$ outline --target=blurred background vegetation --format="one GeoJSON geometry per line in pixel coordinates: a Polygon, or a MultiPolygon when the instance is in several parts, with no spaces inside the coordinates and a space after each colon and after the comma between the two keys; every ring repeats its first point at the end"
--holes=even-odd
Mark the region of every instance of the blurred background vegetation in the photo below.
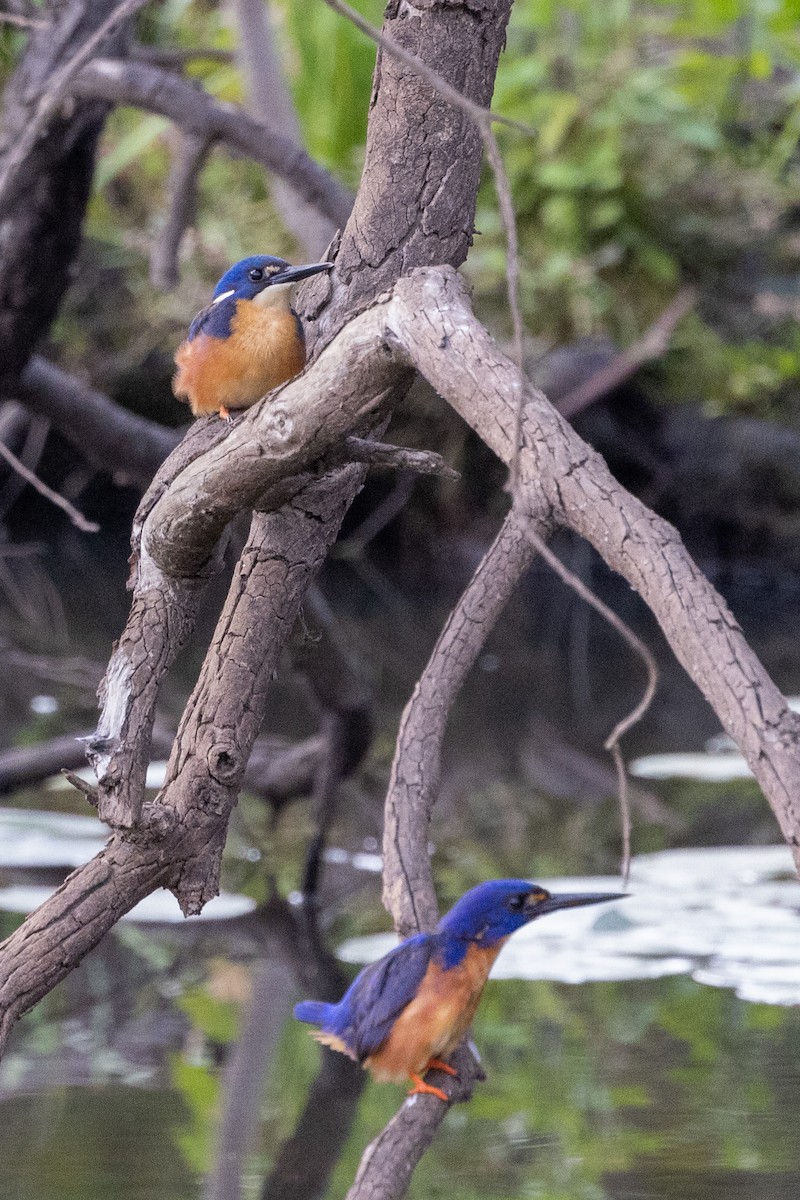
{"type": "MultiPolygon", "coordinates": [[[[800,189],[800,37],[800,0],[619,0],[599,6],[589,0],[517,0],[495,90],[495,109],[537,127],[536,140],[508,130],[499,131],[521,229],[523,309],[533,356],[581,337],[608,335],[621,347],[636,341],[684,281],[701,289],[699,308],[684,320],[658,375],[657,397],[669,401],[700,400],[709,413],[737,411],[795,420],[800,372],[800,189]]],[[[223,268],[245,253],[263,249],[291,256],[294,246],[268,202],[262,169],[217,150],[203,174],[197,225],[184,247],[183,282],[177,294],[154,301],[145,263],[149,244],[163,218],[164,182],[174,141],[166,119],[118,109],[107,125],[87,230],[96,274],[80,282],[55,335],[63,359],[84,370],[98,368],[110,388],[147,351],[166,365],[176,336],[223,268]],[[129,293],[111,309],[97,300],[109,287],[129,293]]],[[[307,148],[353,187],[358,184],[375,47],[326,6],[272,0],[271,11],[307,148]]],[[[153,45],[235,50],[235,24],[228,8],[199,0],[169,0],[141,16],[140,34],[153,45]]],[[[475,245],[468,264],[481,310],[501,335],[507,333],[503,240],[491,178],[481,188],[475,245]]],[[[220,100],[243,101],[242,79],[236,64],[197,59],[186,70],[220,100]]],[[[4,75],[14,61],[23,36],[9,26],[0,31],[4,75]]],[[[379,24],[380,0],[360,0],[359,10],[379,24]]]]}

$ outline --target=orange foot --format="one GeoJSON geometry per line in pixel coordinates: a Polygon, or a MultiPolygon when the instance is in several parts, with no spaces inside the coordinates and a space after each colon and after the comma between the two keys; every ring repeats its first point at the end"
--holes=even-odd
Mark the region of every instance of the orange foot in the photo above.
{"type": "Polygon", "coordinates": [[[427,1094],[434,1095],[445,1103],[449,1103],[449,1098],[443,1090],[426,1083],[419,1075],[411,1073],[410,1078],[415,1086],[409,1091],[408,1095],[423,1094],[427,1094]]]}
{"type": "Polygon", "coordinates": [[[437,1058],[431,1058],[428,1062],[425,1068],[425,1072],[434,1069],[439,1070],[453,1077],[458,1078],[458,1073],[451,1065],[437,1058]]]}
{"type": "Polygon", "coordinates": [[[224,404],[219,407],[219,417],[224,420],[228,422],[232,422],[232,418],[229,409],[224,404]]]}

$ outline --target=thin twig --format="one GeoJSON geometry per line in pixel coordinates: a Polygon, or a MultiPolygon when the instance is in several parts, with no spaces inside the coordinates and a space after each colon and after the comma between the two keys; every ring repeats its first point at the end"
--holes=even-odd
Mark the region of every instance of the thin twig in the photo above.
{"type": "Polygon", "coordinates": [[[604,742],[604,747],[612,754],[618,778],[618,794],[623,842],[621,873],[626,883],[630,872],[630,814],[626,772],[619,745],[620,738],[644,716],[654,697],[658,681],[658,669],[651,651],[626,623],[592,592],[580,578],[567,568],[529,524],[526,530],[527,538],[549,565],[570,588],[597,611],[620,635],[643,661],[647,674],[647,681],[643,695],[635,707],[616,724],[604,742]]]}
{"type": "Polygon", "coordinates": [[[65,512],[76,527],[84,532],[98,532],[100,527],[97,523],[90,521],[65,498],[50,488],[21,462],[6,445],[0,441],[0,454],[12,468],[16,471],[36,490],[65,512]]]}
{"type": "Polygon", "coordinates": [[[267,128],[236,105],[218,100],[186,78],[143,61],[99,57],[84,66],[70,88],[72,94],[85,98],[102,99],[113,104],[139,108],[165,116],[186,131],[224,142],[284,178],[335,225],[344,227],[352,209],[353,196],[328,170],[315,161],[293,141],[267,128]]]}
{"type": "Polygon", "coordinates": [[[693,307],[698,296],[695,287],[686,287],[681,289],[667,307],[637,341],[555,403],[558,410],[566,419],[571,419],[633,375],[644,363],[660,357],[666,352],[677,324],[693,307]]]}
{"type": "Polygon", "coordinates": [[[9,155],[0,175],[0,208],[14,178],[67,93],[70,83],[106,38],[127,18],[143,7],[147,0],[122,0],[54,76],[51,85],[41,96],[31,119],[9,155]]]}
{"type": "Polygon", "coordinates": [[[631,853],[631,813],[629,799],[628,777],[620,746],[617,742],[606,746],[611,752],[616,772],[618,789],[618,800],[622,832],[622,852],[621,875],[624,886],[628,886],[630,875],[631,853]]]}
{"type": "MultiPolygon", "coordinates": [[[[519,298],[519,246],[516,220],[510,184],[493,130],[489,124],[479,127],[487,158],[493,171],[498,204],[506,238],[506,288],[513,329],[513,356],[520,375],[524,375],[524,327],[519,298]]],[[[520,386],[517,400],[513,438],[515,447],[509,473],[509,491],[514,494],[518,478],[524,399],[523,390],[520,386]]]]}

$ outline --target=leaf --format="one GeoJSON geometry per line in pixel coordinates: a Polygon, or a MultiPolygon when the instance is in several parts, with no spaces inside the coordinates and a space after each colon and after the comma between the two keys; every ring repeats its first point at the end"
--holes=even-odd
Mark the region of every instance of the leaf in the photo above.
{"type": "Polygon", "coordinates": [[[100,191],[127,169],[159,140],[169,127],[169,122],[165,117],[151,115],[139,118],[129,132],[120,136],[100,158],[98,163],[94,181],[95,190],[100,191]]]}
{"type": "Polygon", "coordinates": [[[540,152],[547,157],[554,154],[561,146],[568,134],[580,110],[580,102],[578,96],[572,93],[554,93],[552,100],[548,117],[540,123],[538,145],[540,152]]]}

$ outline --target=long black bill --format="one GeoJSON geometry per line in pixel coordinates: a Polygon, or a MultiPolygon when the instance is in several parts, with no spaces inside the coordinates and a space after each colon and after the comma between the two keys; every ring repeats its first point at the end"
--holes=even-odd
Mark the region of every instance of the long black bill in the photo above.
{"type": "Polygon", "coordinates": [[[537,916],[542,915],[563,909],[590,905],[626,898],[628,893],[578,893],[574,894],[552,894],[546,899],[533,906],[537,916]]]}
{"type": "Polygon", "coordinates": [[[324,271],[329,271],[333,269],[335,263],[327,262],[312,264],[289,266],[280,272],[273,275],[269,280],[269,285],[296,283],[305,278],[324,271]]]}

